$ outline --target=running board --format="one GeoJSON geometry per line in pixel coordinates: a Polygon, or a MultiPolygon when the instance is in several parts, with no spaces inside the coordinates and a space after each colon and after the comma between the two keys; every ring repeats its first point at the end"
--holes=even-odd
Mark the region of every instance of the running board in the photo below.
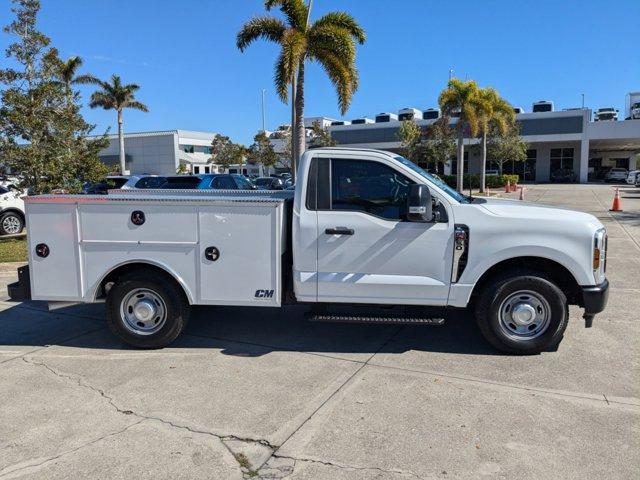
{"type": "Polygon", "coordinates": [[[427,317],[390,316],[363,316],[320,314],[310,313],[306,315],[307,320],[315,322],[359,323],[380,324],[392,324],[403,325],[411,324],[434,325],[444,325],[445,318],[427,317]]]}

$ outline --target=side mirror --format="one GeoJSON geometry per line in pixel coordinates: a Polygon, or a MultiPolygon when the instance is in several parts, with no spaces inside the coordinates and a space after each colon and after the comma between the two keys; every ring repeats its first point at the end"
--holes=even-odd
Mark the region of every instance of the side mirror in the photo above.
{"type": "Polygon", "coordinates": [[[433,221],[432,202],[430,191],[426,185],[418,184],[411,184],[408,199],[408,212],[407,217],[409,221],[416,222],[420,222],[424,223],[433,221]]]}

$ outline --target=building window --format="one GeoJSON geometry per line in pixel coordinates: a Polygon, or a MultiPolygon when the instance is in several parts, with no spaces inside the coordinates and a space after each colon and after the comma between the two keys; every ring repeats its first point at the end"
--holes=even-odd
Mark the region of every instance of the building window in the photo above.
{"type": "Polygon", "coordinates": [[[193,166],[193,173],[195,174],[199,174],[200,172],[200,167],[198,166],[193,166]]]}
{"type": "Polygon", "coordinates": [[[550,150],[550,171],[553,175],[553,173],[559,170],[573,170],[574,148],[556,148],[550,150]]]}
{"type": "Polygon", "coordinates": [[[210,170],[210,166],[205,166],[204,169],[204,173],[207,174],[211,173],[210,170]]]}
{"type": "Polygon", "coordinates": [[[194,153],[195,151],[195,147],[192,145],[183,145],[183,151],[186,153],[194,153]]]}

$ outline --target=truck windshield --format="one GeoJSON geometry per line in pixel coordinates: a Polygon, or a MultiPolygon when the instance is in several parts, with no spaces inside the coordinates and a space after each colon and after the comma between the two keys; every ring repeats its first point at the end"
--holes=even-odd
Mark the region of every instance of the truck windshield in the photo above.
{"type": "Polygon", "coordinates": [[[443,181],[426,172],[426,171],[409,160],[401,156],[396,156],[395,159],[418,174],[430,183],[438,187],[460,203],[470,203],[469,199],[449,186],[443,181]]]}

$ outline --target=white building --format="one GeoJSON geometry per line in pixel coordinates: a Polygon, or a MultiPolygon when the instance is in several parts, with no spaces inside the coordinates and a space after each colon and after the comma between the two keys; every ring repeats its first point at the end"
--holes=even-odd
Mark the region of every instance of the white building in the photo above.
{"type": "MultiPolygon", "coordinates": [[[[185,167],[187,172],[196,174],[201,173],[217,173],[218,167],[209,163],[211,156],[211,143],[216,133],[181,130],[168,130],[166,131],[156,131],[132,133],[125,133],[125,155],[126,169],[129,173],[144,174],[157,174],[164,175],[175,174],[181,163],[185,167]]],[[[118,135],[109,135],[110,145],[99,153],[100,159],[108,165],[113,165],[115,171],[119,166],[119,150],[118,135]]]]}

